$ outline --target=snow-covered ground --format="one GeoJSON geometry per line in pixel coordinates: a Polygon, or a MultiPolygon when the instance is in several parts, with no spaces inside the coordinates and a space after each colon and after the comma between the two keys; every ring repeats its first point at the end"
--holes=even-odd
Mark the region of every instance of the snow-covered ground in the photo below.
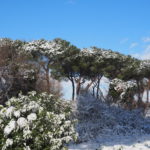
{"type": "Polygon", "coordinates": [[[102,137],[98,139],[95,139],[95,142],[94,139],[90,141],[81,143],[82,144],[74,144],[70,146],[69,150],[150,150],[150,135],[148,135],[144,134],[146,135],[132,136],[113,136],[109,135],[105,137],[102,137]]]}
{"type": "Polygon", "coordinates": [[[69,149],[70,150],[150,150],[150,118],[144,116],[142,111],[140,110],[133,110],[131,111],[122,109],[117,106],[110,106],[97,100],[93,98],[89,95],[85,95],[87,96],[82,97],[78,100],[76,114],[76,116],[79,120],[77,127],[77,130],[79,134],[79,138],[78,143],[80,144],[70,144],[69,149]]]}

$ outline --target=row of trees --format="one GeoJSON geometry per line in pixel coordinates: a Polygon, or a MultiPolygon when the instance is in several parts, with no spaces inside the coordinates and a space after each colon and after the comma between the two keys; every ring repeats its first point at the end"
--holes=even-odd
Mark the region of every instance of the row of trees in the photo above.
{"type": "Polygon", "coordinates": [[[60,39],[56,39],[49,41],[43,39],[29,42],[15,40],[15,41],[8,39],[1,39],[0,44],[0,54],[1,60],[0,64],[1,70],[1,85],[7,85],[2,92],[5,95],[13,95],[11,90],[13,89],[16,95],[20,90],[25,94],[27,91],[34,90],[41,92],[42,90],[48,93],[54,92],[60,95],[60,85],[58,81],[55,89],[50,87],[52,79],[61,80],[69,80],[72,84],[72,100],[82,92],[92,91],[93,96],[99,99],[101,95],[100,86],[100,82],[102,77],[106,77],[111,81],[110,84],[109,97],[107,100],[111,98],[111,100],[116,102],[119,101],[125,103],[128,101],[132,103],[134,100],[134,96],[137,95],[139,104],[143,103],[142,102],[142,96],[145,89],[147,90],[147,100],[149,100],[150,76],[150,60],[139,60],[113,51],[99,48],[93,47],[86,49],[81,50],[67,41],[60,39]],[[121,80],[121,82],[113,82],[116,78],[121,80]],[[131,84],[124,84],[130,81],[131,84]],[[16,78],[16,80],[12,80],[11,78],[16,78]],[[8,84],[4,84],[7,80],[8,84]],[[44,89],[40,89],[41,87],[45,87],[44,89]],[[10,89],[9,83],[12,87],[10,89]],[[9,80],[5,79],[9,77],[9,80]]]}

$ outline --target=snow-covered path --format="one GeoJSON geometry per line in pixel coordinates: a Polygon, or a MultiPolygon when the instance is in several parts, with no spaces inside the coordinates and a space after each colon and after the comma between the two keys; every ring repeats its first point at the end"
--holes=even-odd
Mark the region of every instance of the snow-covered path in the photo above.
{"type": "Polygon", "coordinates": [[[150,150],[150,135],[142,135],[144,136],[139,137],[141,136],[134,137],[130,136],[118,136],[112,137],[115,139],[113,140],[112,138],[108,139],[104,138],[100,139],[99,138],[97,142],[97,139],[96,139],[92,141],[86,142],[79,144],[76,145],[76,144],[70,146],[69,149],[70,150],[150,150]]]}
{"type": "Polygon", "coordinates": [[[80,102],[78,102],[77,117],[79,120],[79,122],[77,126],[77,130],[79,134],[79,143],[81,144],[73,144],[69,146],[69,150],[150,150],[150,118],[145,118],[142,114],[140,110],[136,110],[130,111],[119,108],[115,106],[109,106],[106,104],[98,101],[89,96],[85,96],[87,97],[82,97],[80,98],[80,102]]]}

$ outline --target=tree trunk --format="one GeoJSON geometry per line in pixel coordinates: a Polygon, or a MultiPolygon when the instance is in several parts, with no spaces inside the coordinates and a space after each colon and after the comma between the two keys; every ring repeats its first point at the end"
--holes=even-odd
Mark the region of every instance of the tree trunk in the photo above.
{"type": "Polygon", "coordinates": [[[46,72],[46,76],[47,88],[47,93],[50,94],[50,82],[49,69],[47,68],[46,72]]]}
{"type": "Polygon", "coordinates": [[[77,81],[76,93],[77,97],[80,93],[81,83],[81,78],[82,80],[81,76],[77,81]]]}
{"type": "Polygon", "coordinates": [[[97,87],[96,96],[97,100],[99,97],[99,86],[100,82],[99,78],[97,82],[97,87]]]}
{"type": "Polygon", "coordinates": [[[149,96],[150,84],[150,79],[149,79],[147,87],[147,103],[149,103],[149,96]]]}
{"type": "Polygon", "coordinates": [[[140,83],[137,79],[136,83],[137,81],[137,88],[138,92],[137,90],[138,94],[137,92],[138,96],[138,105],[140,106],[142,102],[141,96],[141,92],[140,83]]]}
{"type": "Polygon", "coordinates": [[[91,82],[86,86],[85,91],[86,93],[92,85],[96,79],[93,80],[91,80],[91,82]]]}
{"type": "Polygon", "coordinates": [[[101,90],[100,88],[99,91],[101,95],[101,100],[102,98],[105,102],[106,100],[106,98],[104,96],[102,91],[101,90]]]}
{"type": "Polygon", "coordinates": [[[146,91],[147,93],[147,100],[146,100],[148,104],[149,100],[149,89],[148,87],[146,91]]]}
{"type": "Polygon", "coordinates": [[[93,85],[92,90],[92,94],[94,98],[95,96],[95,87],[93,85]]]}
{"type": "Polygon", "coordinates": [[[75,86],[73,78],[71,76],[70,82],[71,80],[72,86],[72,99],[74,102],[75,98],[75,86]]]}
{"type": "Polygon", "coordinates": [[[95,96],[95,89],[97,85],[95,82],[95,85],[93,87],[93,94],[92,94],[94,98],[95,96]]]}
{"type": "Polygon", "coordinates": [[[98,76],[97,87],[96,98],[99,99],[99,92],[100,86],[99,88],[100,84],[101,76],[98,76]]]}

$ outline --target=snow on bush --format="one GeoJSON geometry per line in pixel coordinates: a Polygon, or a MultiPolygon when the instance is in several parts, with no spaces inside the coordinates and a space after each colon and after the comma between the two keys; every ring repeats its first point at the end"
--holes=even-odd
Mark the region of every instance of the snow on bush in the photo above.
{"type": "Polygon", "coordinates": [[[95,99],[89,95],[88,94],[85,96],[80,96],[78,100],[77,105],[76,116],[78,120],[77,131],[79,135],[78,139],[80,143],[81,142],[91,141],[93,139],[97,139],[98,142],[101,138],[105,139],[103,138],[108,135],[108,137],[123,136],[130,136],[137,135],[150,134],[150,118],[145,118],[142,113],[143,112],[139,109],[131,110],[126,110],[114,105],[109,105],[100,101],[100,100],[95,99]]]}
{"type": "Polygon", "coordinates": [[[39,94],[35,92],[31,92],[26,96],[20,94],[18,98],[11,98],[6,104],[6,106],[1,106],[0,109],[0,150],[6,150],[10,149],[15,150],[56,150],[65,149],[65,144],[72,140],[76,139],[76,134],[74,128],[74,120],[70,120],[71,107],[69,103],[58,99],[52,95],[49,95],[45,93],[39,94]]]}
{"type": "MultiPolygon", "coordinates": [[[[129,99],[133,99],[135,92],[135,88],[136,90],[137,86],[136,82],[132,80],[133,81],[126,81],[126,82],[122,80],[116,78],[114,79],[110,82],[110,93],[114,100],[114,101],[118,101],[118,103],[128,103],[128,98],[129,99]]],[[[129,102],[130,104],[131,102],[131,101],[129,102]]]]}
{"type": "Polygon", "coordinates": [[[122,80],[116,78],[109,83],[113,85],[114,85],[114,89],[117,91],[119,91],[126,92],[128,88],[132,88],[136,86],[136,82],[134,81],[129,81],[125,82],[122,80]]]}

